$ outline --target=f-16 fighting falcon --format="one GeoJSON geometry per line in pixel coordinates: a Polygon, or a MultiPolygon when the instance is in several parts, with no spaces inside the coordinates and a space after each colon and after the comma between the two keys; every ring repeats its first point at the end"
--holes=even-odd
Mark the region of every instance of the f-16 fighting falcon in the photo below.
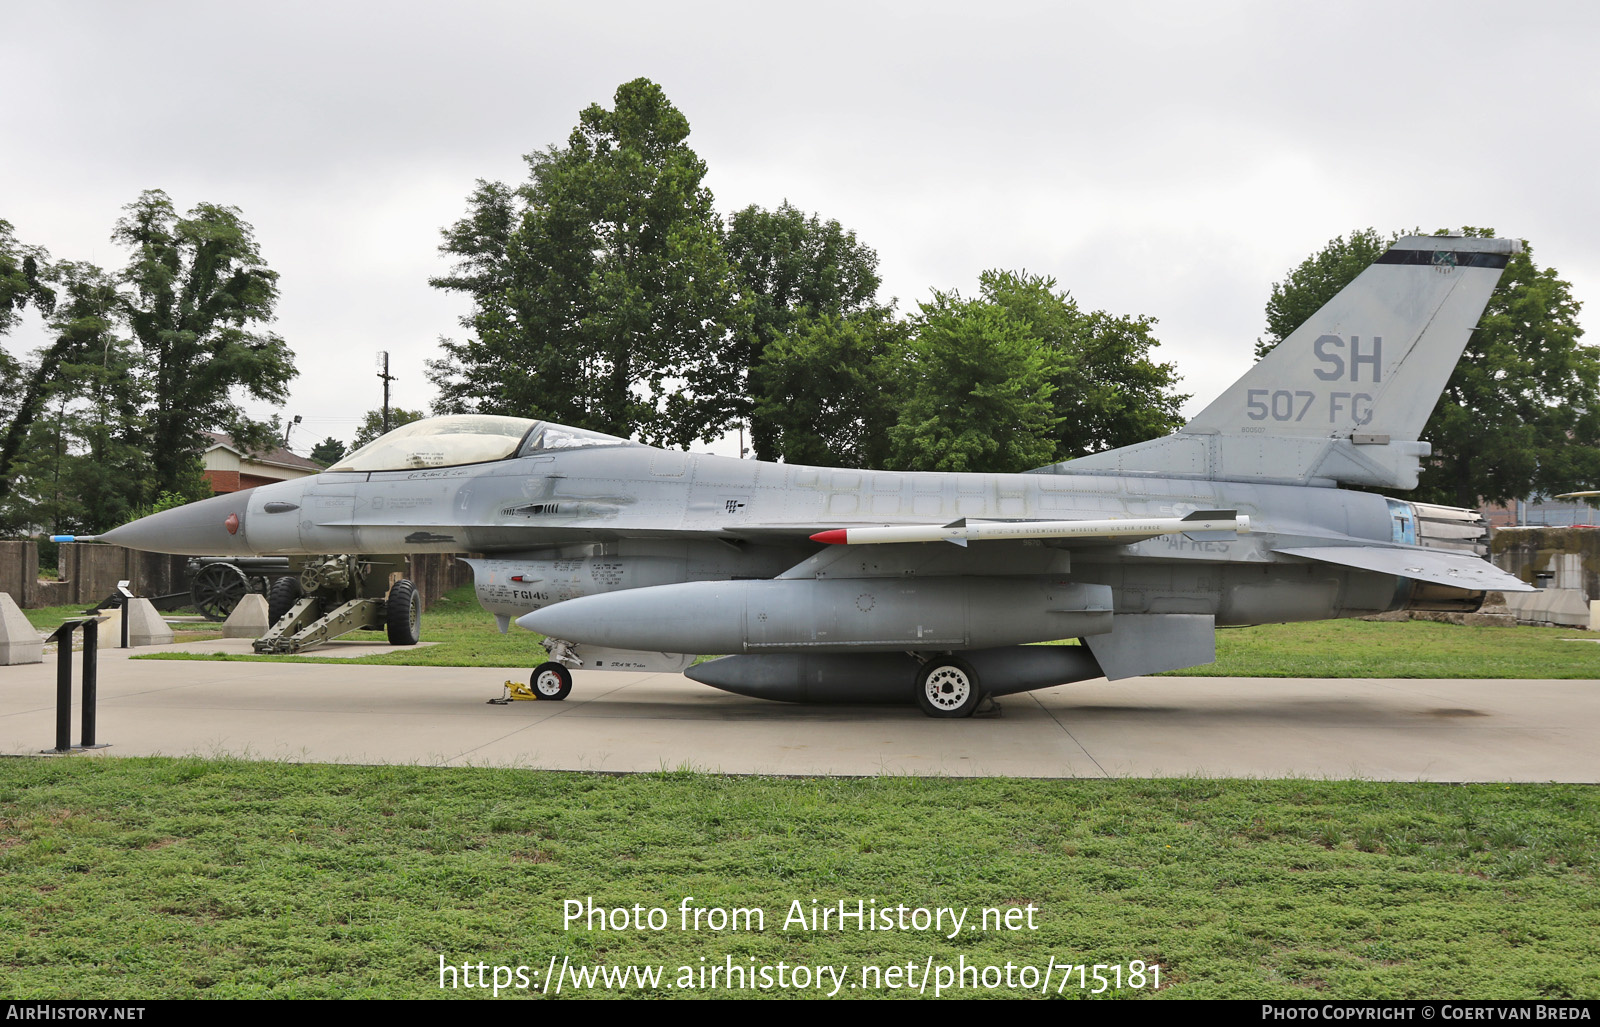
{"type": "MultiPolygon", "coordinates": [[[[1340,486],[1415,487],[1430,444],[1418,438],[1517,241],[1452,237],[1405,237],[1182,429],[1163,438],[1017,474],[886,472],[800,466],[668,451],[560,424],[504,416],[454,415],[405,424],[315,476],[214,498],[140,519],[99,537],[134,549],[199,555],[384,556],[428,551],[469,553],[479,600],[506,631],[512,622],[544,636],[551,658],[532,673],[539,698],[564,699],[572,688],[571,670],[684,670],[693,680],[745,695],[796,702],[916,702],[931,717],[966,717],[988,698],[1102,676],[1117,679],[1212,662],[1216,627],[1357,616],[1395,610],[1476,610],[1488,590],[1532,590],[1482,559],[1485,526],[1475,512],[1401,501],[1340,486]],[[722,655],[695,666],[693,653],[722,655]],[[1029,645],[1069,638],[1080,645],[1029,645]]],[[[387,614],[398,640],[415,640],[415,597],[389,592],[387,614]]]]}

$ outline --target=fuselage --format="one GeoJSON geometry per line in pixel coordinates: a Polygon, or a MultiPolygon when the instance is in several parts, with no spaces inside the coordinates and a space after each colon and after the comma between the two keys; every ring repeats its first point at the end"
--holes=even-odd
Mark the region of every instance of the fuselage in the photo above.
{"type": "Polygon", "coordinates": [[[390,470],[337,470],[216,498],[133,522],[104,537],[132,547],[204,555],[388,554],[429,552],[476,553],[480,597],[491,611],[510,618],[558,601],[603,591],[700,580],[774,577],[825,549],[808,536],[825,528],[897,524],[943,524],[957,520],[1059,520],[1186,515],[1198,510],[1232,509],[1251,518],[1252,533],[1223,540],[1170,535],[1121,546],[992,541],[965,549],[936,542],[872,547],[858,573],[873,576],[867,562],[885,562],[886,573],[946,577],[1062,577],[1112,588],[1116,613],[1208,613],[1221,625],[1338,617],[1390,610],[1404,603],[1412,587],[1406,579],[1284,558],[1275,549],[1348,540],[1383,544],[1405,541],[1398,504],[1381,496],[1331,488],[1127,475],[898,472],[811,467],[660,450],[618,440],[461,465],[390,470]],[[539,573],[516,572],[535,563],[539,573]]]}
{"type": "Polygon", "coordinates": [[[1411,489],[1430,450],[1420,433],[1508,261],[1521,248],[1514,241],[1457,237],[1404,237],[1174,434],[1023,474],[908,473],[797,466],[659,450],[581,429],[513,417],[458,415],[404,424],[318,475],[157,514],[103,536],[134,548],[207,555],[468,553],[481,603],[501,620],[542,633],[553,661],[534,670],[534,689],[557,700],[571,690],[567,667],[680,669],[707,684],[785,700],[916,701],[933,716],[969,716],[983,698],[1101,675],[1113,680],[1213,661],[1215,626],[1330,618],[1405,608],[1475,609],[1487,588],[1525,590],[1530,586],[1482,561],[1483,520],[1471,511],[1433,508],[1339,488],[1338,483],[1411,489]],[[1076,525],[1063,535],[1061,522],[1151,519],[1150,527],[1076,525]],[[690,668],[689,654],[729,654],[690,668]],[[1029,646],[1070,637],[1082,646],[1029,646]],[[1236,530],[1190,529],[1183,519],[1236,530]]]}

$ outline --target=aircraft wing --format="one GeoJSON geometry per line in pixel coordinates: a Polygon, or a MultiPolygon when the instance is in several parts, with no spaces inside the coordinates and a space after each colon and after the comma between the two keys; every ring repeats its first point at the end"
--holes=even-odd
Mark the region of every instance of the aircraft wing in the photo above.
{"type": "Polygon", "coordinates": [[[1468,590],[1533,591],[1537,589],[1482,559],[1464,552],[1432,549],[1360,546],[1276,549],[1277,553],[1468,590]]]}

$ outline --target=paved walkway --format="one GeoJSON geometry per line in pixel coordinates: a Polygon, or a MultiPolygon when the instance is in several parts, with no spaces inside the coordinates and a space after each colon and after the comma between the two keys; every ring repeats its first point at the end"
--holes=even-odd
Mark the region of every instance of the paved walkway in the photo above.
{"type": "MultiPolygon", "coordinates": [[[[652,771],[684,767],[726,773],[1008,775],[1035,777],[1175,776],[1359,778],[1391,780],[1600,782],[1600,685],[1593,681],[1154,678],[1086,682],[1005,698],[1000,715],[961,721],[932,721],[913,708],[793,706],[729,695],[672,674],[578,672],[568,701],[489,705],[512,670],[129,660],[123,650],[101,649],[98,740],[113,743],[94,756],[201,754],[315,762],[502,765],[590,771],[652,771]]],[[[0,755],[34,754],[53,745],[56,666],[52,656],[40,665],[0,668],[0,755]]],[[[330,656],[385,651],[386,646],[347,641],[318,652],[330,656]]],[[[203,651],[249,651],[247,639],[170,647],[203,651]]],[[[81,686],[80,656],[74,657],[75,698],[81,686]]]]}

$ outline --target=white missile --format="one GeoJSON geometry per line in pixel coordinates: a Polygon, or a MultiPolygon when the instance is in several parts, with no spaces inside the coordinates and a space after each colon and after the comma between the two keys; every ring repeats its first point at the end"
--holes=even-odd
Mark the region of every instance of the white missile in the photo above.
{"type": "Polygon", "coordinates": [[[1090,541],[1113,540],[1134,541],[1168,534],[1233,533],[1250,531],[1249,517],[1227,511],[1198,511],[1181,518],[1125,518],[1089,520],[975,521],[962,520],[945,525],[894,525],[827,530],[810,536],[814,542],[848,545],[946,541],[963,547],[972,541],[1060,538],[1090,541]]]}

